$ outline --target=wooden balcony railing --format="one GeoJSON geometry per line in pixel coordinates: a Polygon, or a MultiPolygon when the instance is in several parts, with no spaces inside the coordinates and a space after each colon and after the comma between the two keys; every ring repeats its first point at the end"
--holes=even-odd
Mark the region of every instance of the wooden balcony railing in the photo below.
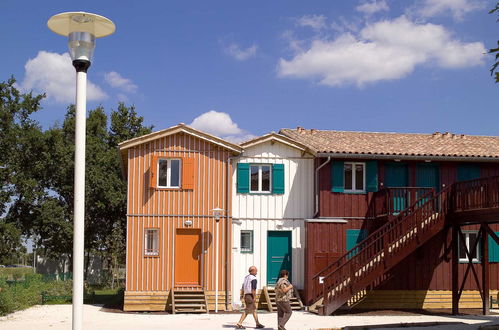
{"type": "Polygon", "coordinates": [[[458,212],[467,211],[480,209],[497,208],[499,207],[499,176],[485,178],[458,182],[453,185],[452,196],[452,212],[458,212]]]}
{"type": "Polygon", "coordinates": [[[434,188],[418,187],[388,187],[383,189],[382,189],[375,193],[371,202],[368,212],[368,217],[373,218],[396,215],[403,210],[408,208],[418,200],[423,201],[422,199],[425,195],[434,193],[434,188]]]}

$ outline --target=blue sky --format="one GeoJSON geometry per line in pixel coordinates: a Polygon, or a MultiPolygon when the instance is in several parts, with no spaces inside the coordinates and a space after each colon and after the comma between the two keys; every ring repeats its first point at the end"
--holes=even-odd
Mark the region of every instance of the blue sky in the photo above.
{"type": "Polygon", "coordinates": [[[1,0],[0,38],[2,47],[1,81],[14,74],[21,89],[47,93],[48,97],[43,103],[44,109],[35,116],[45,128],[63,120],[67,105],[74,101],[74,73],[67,52],[67,40],[51,32],[45,24],[52,15],[67,11],[86,11],[100,14],[113,20],[117,27],[116,34],[98,40],[93,62],[89,71],[88,110],[102,104],[108,110],[116,108],[119,100],[135,107],[146,123],[161,129],[183,122],[217,135],[237,141],[283,128],[303,127],[320,129],[430,133],[435,131],[498,136],[499,114],[497,100],[499,85],[494,83],[488,71],[494,58],[483,53],[497,43],[499,27],[496,17],[487,13],[496,3],[491,0],[426,0],[406,1],[382,0],[288,1],[79,1],[35,1],[1,0]]]}

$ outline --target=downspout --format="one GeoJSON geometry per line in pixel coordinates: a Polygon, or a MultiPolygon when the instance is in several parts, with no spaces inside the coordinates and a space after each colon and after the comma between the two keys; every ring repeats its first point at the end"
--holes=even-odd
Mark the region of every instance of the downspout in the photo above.
{"type": "Polygon", "coordinates": [[[318,175],[319,170],[331,161],[331,156],[328,156],[327,160],[322,164],[315,170],[315,207],[314,218],[318,215],[319,211],[319,198],[318,175]]]}
{"type": "Polygon", "coordinates": [[[232,240],[232,234],[229,230],[229,219],[232,218],[230,213],[231,211],[232,193],[231,189],[232,185],[232,181],[231,164],[232,160],[238,158],[238,155],[233,157],[229,157],[227,161],[227,178],[226,185],[227,183],[226,196],[226,212],[225,219],[226,217],[225,226],[226,233],[225,246],[226,250],[225,267],[225,310],[228,311],[229,307],[229,258],[233,258],[229,244],[229,236],[232,240]]]}

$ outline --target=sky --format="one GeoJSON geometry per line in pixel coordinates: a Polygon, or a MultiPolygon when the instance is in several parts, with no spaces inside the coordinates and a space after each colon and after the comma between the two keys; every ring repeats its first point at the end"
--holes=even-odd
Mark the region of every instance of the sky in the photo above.
{"type": "Polygon", "coordinates": [[[84,11],[106,16],[116,24],[116,33],[98,40],[88,76],[87,110],[102,105],[108,113],[121,101],[128,105],[134,105],[146,124],[160,130],[182,122],[212,134],[238,142],[282,128],[300,127],[334,130],[423,133],[442,132],[482,135],[499,135],[498,84],[494,83],[489,71],[494,59],[486,50],[496,47],[499,38],[497,17],[487,13],[497,2],[492,0],[409,0],[219,1],[127,1],[52,1],[0,0],[0,47],[1,51],[0,82],[14,75],[18,88],[25,92],[46,93],[43,108],[35,117],[45,129],[62,122],[68,105],[75,102],[75,72],[68,54],[67,39],[48,30],[46,23],[51,16],[65,11],[84,11]]]}

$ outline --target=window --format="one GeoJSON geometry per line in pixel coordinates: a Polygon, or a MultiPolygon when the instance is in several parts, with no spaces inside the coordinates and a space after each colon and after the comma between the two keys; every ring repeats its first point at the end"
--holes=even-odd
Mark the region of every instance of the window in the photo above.
{"type": "MultiPolygon", "coordinates": [[[[466,254],[465,247],[467,247],[470,254],[472,253],[473,248],[475,245],[478,238],[478,232],[463,232],[463,235],[465,239],[465,242],[460,242],[459,245],[459,262],[463,262],[466,263],[468,262],[468,258],[466,254]]],[[[478,243],[478,245],[472,255],[472,261],[475,262],[479,262],[479,257],[480,243],[478,243]]]]}
{"type": "Polygon", "coordinates": [[[257,193],[271,193],[271,177],[272,169],[271,165],[250,165],[250,192],[257,193]]]}
{"type": "Polygon", "coordinates": [[[365,192],[365,163],[360,163],[344,162],[344,192],[365,192]]]}
{"type": "Polygon", "coordinates": [[[180,173],[181,163],[180,159],[158,159],[158,182],[157,187],[168,188],[180,188],[180,173]]]}
{"type": "Polygon", "coordinates": [[[241,253],[253,253],[253,231],[251,230],[242,230],[241,233],[241,253]]]}
{"type": "Polygon", "coordinates": [[[159,229],[146,229],[145,232],[145,255],[148,256],[158,256],[159,254],[159,229]]]}

